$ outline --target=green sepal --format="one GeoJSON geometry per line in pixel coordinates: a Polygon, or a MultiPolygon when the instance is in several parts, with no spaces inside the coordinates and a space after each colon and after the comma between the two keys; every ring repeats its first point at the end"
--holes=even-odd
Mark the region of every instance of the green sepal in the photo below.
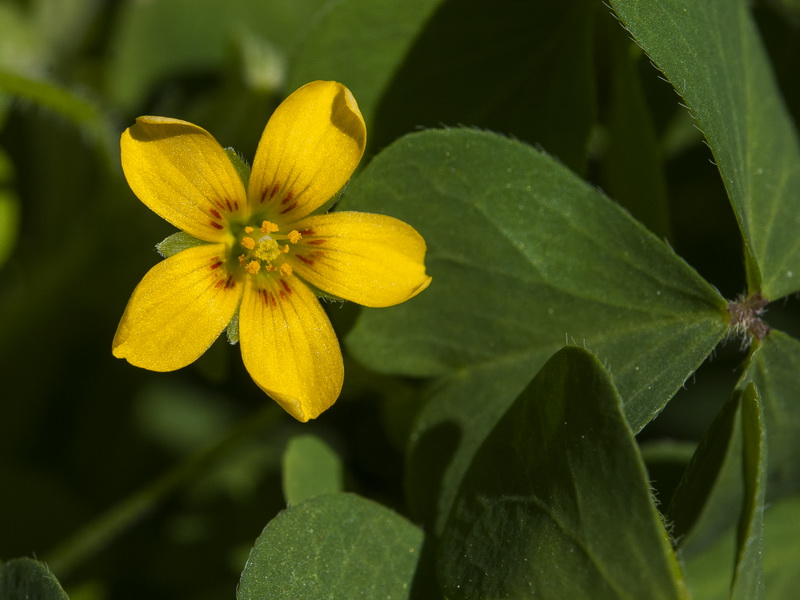
{"type": "Polygon", "coordinates": [[[164,258],[168,258],[180,252],[189,248],[200,246],[207,243],[192,236],[182,231],[179,231],[167,237],[156,245],[156,249],[164,258]]]}
{"type": "Polygon", "coordinates": [[[324,291],[310,283],[304,279],[303,281],[308,288],[320,299],[326,301],[343,303],[347,300],[324,291]]]}
{"type": "Polygon", "coordinates": [[[237,307],[232,318],[228,325],[226,329],[226,333],[229,344],[236,345],[239,341],[239,307],[237,307]]]}
{"type": "Polygon", "coordinates": [[[350,181],[348,181],[345,185],[323,204],[312,213],[315,214],[324,214],[328,212],[334,211],[335,208],[340,200],[345,194],[350,181]]]}
{"type": "Polygon", "coordinates": [[[231,147],[227,147],[225,151],[241,180],[244,186],[245,190],[248,188],[251,169],[245,160],[231,147]]]}

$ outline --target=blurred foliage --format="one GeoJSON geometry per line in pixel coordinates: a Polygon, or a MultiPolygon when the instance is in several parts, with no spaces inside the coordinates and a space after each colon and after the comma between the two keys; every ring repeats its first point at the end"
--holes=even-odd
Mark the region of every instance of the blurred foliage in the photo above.
{"type": "Polygon", "coordinates": [[[591,0],[121,0],[0,0],[0,483],[0,597],[27,593],[49,598],[70,598],[235,598],[269,597],[333,597],[452,598],[597,597],[792,598],[798,585],[800,396],[800,157],[796,126],[800,113],[800,11],[796,1],[591,0]],[[369,146],[362,167],[344,194],[342,207],[394,215],[415,226],[427,239],[431,287],[408,304],[378,311],[333,302],[325,305],[345,348],[346,385],[337,404],[316,421],[302,426],[286,415],[253,384],[224,336],[194,365],[170,374],[145,372],[111,357],[111,340],[128,296],[147,269],[161,259],[154,245],[175,232],[134,198],[119,168],[117,136],[141,114],[170,116],[197,123],[250,159],[270,113],[293,88],[316,78],[340,80],[353,91],[367,120],[369,146]],[[730,326],[727,303],[759,292],[771,301],[766,312],[730,326]],[[774,329],[762,340],[751,335],[762,317],[774,329]],[[641,561],[641,570],[626,573],[629,558],[641,561]]]}

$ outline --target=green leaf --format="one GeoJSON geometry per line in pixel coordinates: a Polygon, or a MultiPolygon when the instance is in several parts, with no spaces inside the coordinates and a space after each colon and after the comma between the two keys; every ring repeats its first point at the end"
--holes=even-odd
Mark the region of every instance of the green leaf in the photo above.
{"type": "Polygon", "coordinates": [[[39,34],[35,23],[28,13],[15,3],[3,2],[0,6],[0,38],[3,42],[0,46],[0,68],[8,68],[16,72],[33,73],[42,71],[48,56],[47,40],[39,34]]]}
{"type": "Polygon", "coordinates": [[[8,599],[55,600],[67,600],[68,597],[55,577],[44,564],[29,558],[19,558],[0,564],[0,598],[8,599]]]}
{"type": "MultiPolygon", "coordinates": [[[[291,2],[260,2],[249,0],[229,0],[223,3],[212,0],[161,0],[157,2],[130,2],[123,5],[118,16],[119,27],[112,39],[114,47],[107,69],[110,96],[114,102],[130,110],[138,104],[157,82],[172,73],[206,72],[224,67],[226,55],[234,44],[239,44],[245,56],[246,65],[252,58],[254,35],[265,38],[260,51],[269,53],[270,70],[278,69],[282,78],[282,68],[273,63],[284,63],[299,37],[304,34],[317,11],[325,4],[325,0],[295,0],[291,2]]],[[[284,83],[274,78],[275,83],[284,83]]]]}
{"type": "Polygon", "coordinates": [[[717,417],[698,448],[679,488],[675,494],[667,516],[673,526],[671,533],[678,541],[681,557],[687,568],[687,580],[697,598],[725,597],[721,590],[729,590],[730,598],[764,598],[764,583],[762,565],[763,543],[763,518],[766,481],[766,442],[761,403],[756,387],[752,383],[736,392],[717,417]]]}
{"type": "Polygon", "coordinates": [[[723,298],[665,245],[615,204],[550,157],[523,144],[493,134],[464,130],[422,132],[405,137],[383,152],[349,187],[346,208],[392,214],[416,226],[428,243],[427,267],[434,279],[429,289],[414,299],[389,311],[365,310],[348,339],[355,356],[377,370],[421,376],[442,375],[503,360],[542,363],[569,339],[585,345],[609,363],[623,393],[626,413],[635,431],[648,422],[724,335],[729,317],[723,298]]]}
{"type": "Polygon", "coordinates": [[[579,172],[585,167],[587,141],[595,118],[591,24],[594,14],[590,0],[572,0],[563,2],[503,0],[347,0],[335,6],[309,36],[297,60],[292,80],[295,84],[316,78],[335,78],[350,86],[365,114],[372,143],[380,148],[403,134],[424,127],[465,125],[494,130],[539,144],[579,172]]]}
{"type": "Polygon", "coordinates": [[[606,117],[607,135],[605,154],[601,163],[601,187],[626,208],[640,221],[661,238],[669,238],[671,229],[663,161],[654,125],[639,76],[639,66],[644,54],[628,40],[609,33],[608,38],[613,67],[609,74],[611,78],[608,113],[606,117]]]}
{"type": "Polygon", "coordinates": [[[705,135],[720,171],[744,238],[749,289],[751,293],[761,291],[766,298],[775,299],[800,290],[800,237],[796,234],[800,221],[800,149],[793,121],[785,106],[774,78],[770,64],[749,11],[749,3],[744,0],[656,0],[645,3],[634,0],[611,0],[611,4],[622,22],[684,99],[705,135]]]}
{"type": "Polygon", "coordinates": [[[343,491],[343,466],[341,460],[335,451],[321,439],[313,435],[300,435],[292,438],[289,442],[283,457],[283,490],[287,505],[291,507],[315,496],[326,494],[331,494],[343,491]]]}
{"type": "Polygon", "coordinates": [[[735,530],[731,527],[721,537],[717,538],[701,553],[688,560],[683,561],[687,582],[692,593],[692,597],[704,600],[730,600],[731,594],[732,567],[733,561],[733,549],[735,545],[735,530]]]}
{"type": "Polygon", "coordinates": [[[592,350],[608,364],[623,398],[625,414],[636,431],[654,417],[724,335],[729,317],[721,296],[666,246],[616,204],[554,160],[528,146],[490,133],[462,130],[413,133],[384,150],[351,184],[343,204],[349,209],[390,214],[416,226],[428,243],[427,269],[434,279],[427,290],[410,301],[389,310],[364,310],[346,341],[354,357],[375,370],[415,376],[446,376],[421,415],[411,442],[411,503],[428,521],[436,512],[445,517],[447,504],[473,451],[536,372],[555,351],[571,340],[592,350]],[[436,499],[428,486],[442,487],[441,510],[433,510],[436,499]]]}
{"type": "MultiPolygon", "coordinates": [[[[800,581],[800,572],[797,568],[797,557],[800,553],[800,497],[787,497],[773,505],[766,507],[764,515],[764,534],[763,565],[766,593],[766,598],[770,600],[787,600],[795,597],[800,581]]],[[[732,549],[735,543],[735,529],[731,528],[711,546],[701,554],[690,561],[687,576],[695,575],[691,580],[693,597],[704,600],[728,600],[732,597],[731,578],[732,549]]]]}
{"type": "Polygon", "coordinates": [[[342,493],[315,497],[281,513],[269,523],[257,540],[243,571],[237,592],[237,600],[260,600],[266,598],[277,600],[376,598],[399,600],[410,596],[423,541],[423,532],[397,514],[378,504],[355,495],[342,493]]]}
{"type": "Polygon", "coordinates": [[[750,384],[741,395],[741,417],[744,500],[737,532],[737,548],[735,572],[731,596],[732,600],[764,600],[765,590],[762,559],[764,544],[763,537],[766,482],[766,442],[761,403],[754,385],[750,384]]]}
{"type": "Polygon", "coordinates": [[[0,48],[0,66],[21,73],[41,75],[50,71],[59,63],[63,63],[74,57],[75,50],[84,43],[87,29],[91,28],[102,4],[102,0],[30,0],[24,3],[3,2],[0,6],[0,39],[4,40],[0,48]]]}
{"type": "Polygon", "coordinates": [[[287,89],[295,89],[308,82],[319,79],[330,79],[343,82],[354,94],[367,124],[367,129],[371,138],[375,112],[382,94],[430,16],[444,0],[343,0],[332,5],[313,26],[297,52],[289,76],[287,89]]]}
{"type": "Polygon", "coordinates": [[[441,532],[460,482],[475,453],[491,430],[545,361],[547,357],[537,360],[524,356],[488,362],[484,365],[462,370],[457,374],[433,383],[427,403],[418,416],[410,437],[405,478],[406,496],[415,518],[422,521],[437,533],[441,532]]]}
{"type": "Polygon", "coordinates": [[[91,139],[100,149],[109,166],[117,166],[117,135],[113,132],[109,121],[99,105],[88,99],[80,96],[51,82],[22,75],[0,68],[0,95],[5,94],[30,102],[50,110],[66,119],[76,126],[91,139]]]}
{"type": "Polygon", "coordinates": [[[783,600],[792,598],[800,587],[800,572],[797,568],[797,558],[800,554],[800,496],[787,498],[768,507],[765,514],[765,529],[764,570],[766,582],[767,598],[771,600],[783,600]]]}
{"type": "Polygon", "coordinates": [[[64,61],[65,57],[71,57],[86,41],[86,34],[96,23],[95,19],[102,8],[103,0],[33,0],[30,4],[32,20],[38,31],[40,36],[48,46],[48,53],[50,62],[64,61]]]}
{"type": "Polygon", "coordinates": [[[594,356],[579,347],[567,347],[552,357],[498,423],[476,454],[462,483],[441,541],[440,575],[447,598],[687,598],[679,567],[652,498],[644,464],[621,409],[621,401],[609,374],[594,356]]]}
{"type": "Polygon", "coordinates": [[[666,516],[672,524],[672,535],[679,540],[686,553],[690,554],[701,551],[712,544],[722,534],[732,528],[737,519],[743,496],[741,472],[741,438],[736,434],[739,405],[738,396],[725,404],[704,436],[676,491],[666,516]],[[719,510],[720,503],[735,510],[719,510]],[[715,497],[725,499],[717,502],[715,497]]]}
{"type": "Polygon", "coordinates": [[[697,444],[693,441],[681,441],[668,438],[657,437],[649,440],[640,441],[640,451],[646,466],[654,497],[658,500],[660,507],[668,506],[696,449],[697,444]]]}
{"type": "Polygon", "coordinates": [[[759,343],[751,355],[748,367],[742,379],[744,385],[749,382],[755,383],[763,398],[765,424],[768,434],[767,438],[769,462],[768,485],[768,501],[800,492],[800,464],[797,459],[800,449],[800,403],[797,398],[800,387],[800,341],[778,330],[772,330],[766,338],[759,343]]]}

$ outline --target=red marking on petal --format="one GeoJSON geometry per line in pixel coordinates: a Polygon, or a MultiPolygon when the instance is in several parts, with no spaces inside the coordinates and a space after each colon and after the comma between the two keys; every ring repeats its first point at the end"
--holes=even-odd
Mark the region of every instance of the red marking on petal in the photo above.
{"type": "Polygon", "coordinates": [[[287,204],[290,201],[294,198],[294,192],[290,190],[286,195],[281,201],[280,204],[283,205],[287,204]]]}
{"type": "Polygon", "coordinates": [[[296,257],[306,264],[310,266],[314,264],[314,261],[304,256],[297,254],[296,257]]]}
{"type": "Polygon", "coordinates": [[[324,244],[327,240],[318,238],[317,239],[309,240],[305,243],[316,245],[320,245],[324,244]]]}
{"type": "Polygon", "coordinates": [[[221,219],[222,218],[221,214],[215,209],[213,207],[210,211],[211,215],[217,219],[221,219]]]}
{"type": "Polygon", "coordinates": [[[270,200],[278,193],[281,187],[280,183],[276,183],[270,188],[264,188],[261,193],[260,198],[261,204],[265,201],[268,195],[270,200]]]}
{"type": "Polygon", "coordinates": [[[300,229],[299,233],[304,236],[312,236],[316,233],[315,232],[312,228],[309,228],[301,230],[300,229]]]}
{"type": "Polygon", "coordinates": [[[227,198],[224,199],[226,206],[227,204],[228,211],[233,211],[233,208],[229,199],[227,198]]]}
{"type": "Polygon", "coordinates": [[[225,288],[227,289],[231,289],[235,287],[235,283],[232,276],[228,276],[225,282],[225,288]]]}
{"type": "Polygon", "coordinates": [[[215,228],[219,230],[223,229],[223,226],[215,221],[210,221],[210,224],[215,228]]]}
{"type": "Polygon", "coordinates": [[[292,290],[291,289],[289,285],[286,281],[285,279],[280,279],[280,282],[283,288],[285,289],[286,293],[291,293],[292,290]]]}
{"type": "Polygon", "coordinates": [[[225,211],[225,207],[224,206],[217,198],[213,198],[212,200],[214,203],[220,210],[225,211]]]}
{"type": "Polygon", "coordinates": [[[280,214],[285,214],[296,208],[299,202],[295,201],[281,211],[280,210],[280,214]]]}
{"type": "Polygon", "coordinates": [[[218,268],[223,264],[222,261],[216,260],[215,258],[216,262],[213,263],[210,268],[213,270],[214,270],[218,268]]]}
{"type": "Polygon", "coordinates": [[[277,307],[277,300],[275,295],[266,290],[260,290],[259,293],[263,300],[265,305],[268,307],[272,306],[273,307],[277,307]]]}
{"type": "Polygon", "coordinates": [[[239,208],[238,200],[234,199],[233,203],[234,205],[234,209],[236,210],[240,209],[239,208]]]}

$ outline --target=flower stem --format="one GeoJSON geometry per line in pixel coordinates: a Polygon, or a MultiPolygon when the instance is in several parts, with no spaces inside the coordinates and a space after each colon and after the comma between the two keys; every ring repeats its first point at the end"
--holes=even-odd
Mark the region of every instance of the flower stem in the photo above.
{"type": "Polygon", "coordinates": [[[268,403],[260,410],[246,418],[217,441],[192,455],[89,523],[48,553],[43,560],[57,577],[63,580],[77,567],[106,547],[118,537],[127,531],[165,500],[226,455],[234,447],[262,431],[280,417],[281,412],[275,403],[268,403]]]}

